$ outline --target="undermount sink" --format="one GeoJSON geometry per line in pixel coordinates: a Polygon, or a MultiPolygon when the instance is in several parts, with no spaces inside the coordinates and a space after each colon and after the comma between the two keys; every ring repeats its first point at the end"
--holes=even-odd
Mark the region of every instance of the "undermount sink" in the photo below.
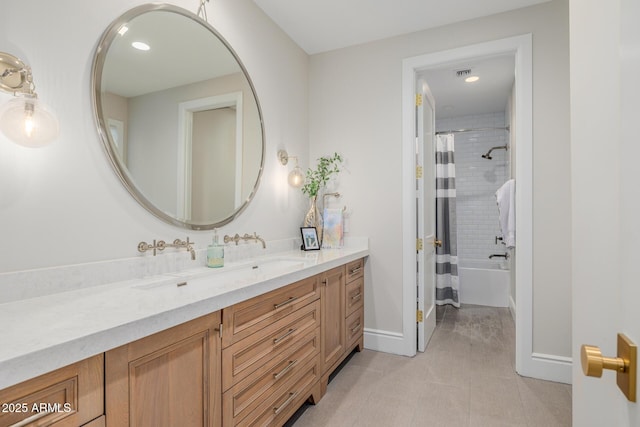
{"type": "Polygon", "coordinates": [[[264,259],[233,266],[225,267],[218,269],[203,269],[165,274],[156,281],[145,281],[145,283],[134,285],[133,288],[143,290],[166,289],[171,287],[182,288],[182,287],[191,288],[203,286],[222,286],[240,281],[254,282],[257,280],[265,280],[303,268],[305,264],[302,260],[281,258],[274,258],[270,259],[264,259]]]}

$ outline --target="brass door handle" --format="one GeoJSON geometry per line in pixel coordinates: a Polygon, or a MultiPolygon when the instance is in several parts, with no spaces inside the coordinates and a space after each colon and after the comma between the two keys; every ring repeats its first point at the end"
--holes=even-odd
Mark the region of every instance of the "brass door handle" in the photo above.
{"type": "Polygon", "coordinates": [[[581,359],[583,372],[586,376],[597,377],[601,377],[604,369],[613,370],[619,372],[625,372],[625,360],[619,357],[612,358],[603,356],[599,347],[587,345],[582,345],[581,350],[581,359]]]}
{"type": "Polygon", "coordinates": [[[617,357],[603,357],[599,347],[588,345],[582,345],[581,350],[581,362],[583,371],[586,376],[597,377],[601,377],[604,369],[613,370],[617,372],[617,384],[629,401],[636,402],[637,347],[629,338],[622,334],[618,334],[617,357]]]}
{"type": "Polygon", "coordinates": [[[434,247],[442,247],[442,240],[436,239],[434,239],[433,243],[434,247]]]}

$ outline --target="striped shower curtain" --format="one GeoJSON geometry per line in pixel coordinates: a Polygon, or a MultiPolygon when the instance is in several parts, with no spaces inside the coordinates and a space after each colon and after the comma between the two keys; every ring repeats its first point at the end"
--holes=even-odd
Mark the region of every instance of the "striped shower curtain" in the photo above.
{"type": "Polygon", "coordinates": [[[456,193],[455,184],[454,139],[452,134],[436,136],[436,238],[442,242],[441,247],[436,247],[436,305],[443,305],[450,304],[456,307],[460,307],[459,296],[459,289],[457,251],[456,193]]]}

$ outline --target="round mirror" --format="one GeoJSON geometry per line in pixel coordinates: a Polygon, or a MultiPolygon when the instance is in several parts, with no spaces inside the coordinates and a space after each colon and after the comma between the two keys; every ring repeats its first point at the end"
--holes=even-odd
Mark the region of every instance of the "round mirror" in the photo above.
{"type": "Polygon", "coordinates": [[[208,23],[189,11],[167,4],[149,4],[132,9],[113,22],[104,33],[99,43],[94,60],[92,79],[94,111],[100,136],[114,170],[133,197],[154,215],[170,223],[192,229],[211,229],[230,222],[248,205],[258,188],[264,162],[264,134],[260,107],[251,81],[242,63],[226,41],[208,23]]]}

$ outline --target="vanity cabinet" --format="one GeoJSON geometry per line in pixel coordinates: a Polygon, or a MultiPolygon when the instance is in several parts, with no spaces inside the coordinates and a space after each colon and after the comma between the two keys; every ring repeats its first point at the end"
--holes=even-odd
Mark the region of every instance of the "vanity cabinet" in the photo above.
{"type": "Polygon", "coordinates": [[[335,370],[354,349],[362,350],[363,346],[364,311],[364,259],[359,259],[342,266],[328,271],[322,274],[322,344],[322,362],[321,395],[325,394],[329,377],[335,370]]]}
{"type": "Polygon", "coordinates": [[[345,331],[345,308],[344,304],[345,298],[345,266],[340,266],[321,274],[321,310],[322,322],[321,353],[322,371],[326,372],[341,358],[344,353],[346,348],[345,331]]]}
{"type": "Polygon", "coordinates": [[[345,307],[346,346],[349,351],[356,347],[361,351],[363,347],[364,311],[364,259],[360,259],[346,265],[346,271],[347,277],[345,289],[345,307]]]}
{"type": "Polygon", "coordinates": [[[104,357],[100,354],[0,391],[0,426],[40,426],[73,427],[87,425],[99,427],[104,425],[104,357]]]}
{"type": "Polygon", "coordinates": [[[223,426],[279,425],[285,422],[305,400],[312,397],[316,402],[319,398],[320,360],[320,299],[319,276],[314,276],[232,306],[223,310],[223,347],[222,356],[223,378],[223,426]]]}
{"type": "Polygon", "coordinates": [[[113,427],[163,427],[276,426],[283,425],[305,401],[318,402],[326,390],[329,376],[352,351],[363,346],[364,259],[359,259],[135,341],[66,367],[0,391],[0,422],[0,426],[113,427]]]}
{"type": "Polygon", "coordinates": [[[364,259],[360,259],[240,303],[223,310],[223,349],[222,354],[223,426],[282,425],[307,399],[317,403],[326,390],[329,376],[354,348],[363,348],[363,327],[364,259]]]}
{"type": "Polygon", "coordinates": [[[106,411],[107,427],[133,426],[140,427],[203,426],[212,427],[221,425],[220,391],[221,387],[220,340],[219,330],[221,315],[219,311],[105,352],[106,411]]]}

